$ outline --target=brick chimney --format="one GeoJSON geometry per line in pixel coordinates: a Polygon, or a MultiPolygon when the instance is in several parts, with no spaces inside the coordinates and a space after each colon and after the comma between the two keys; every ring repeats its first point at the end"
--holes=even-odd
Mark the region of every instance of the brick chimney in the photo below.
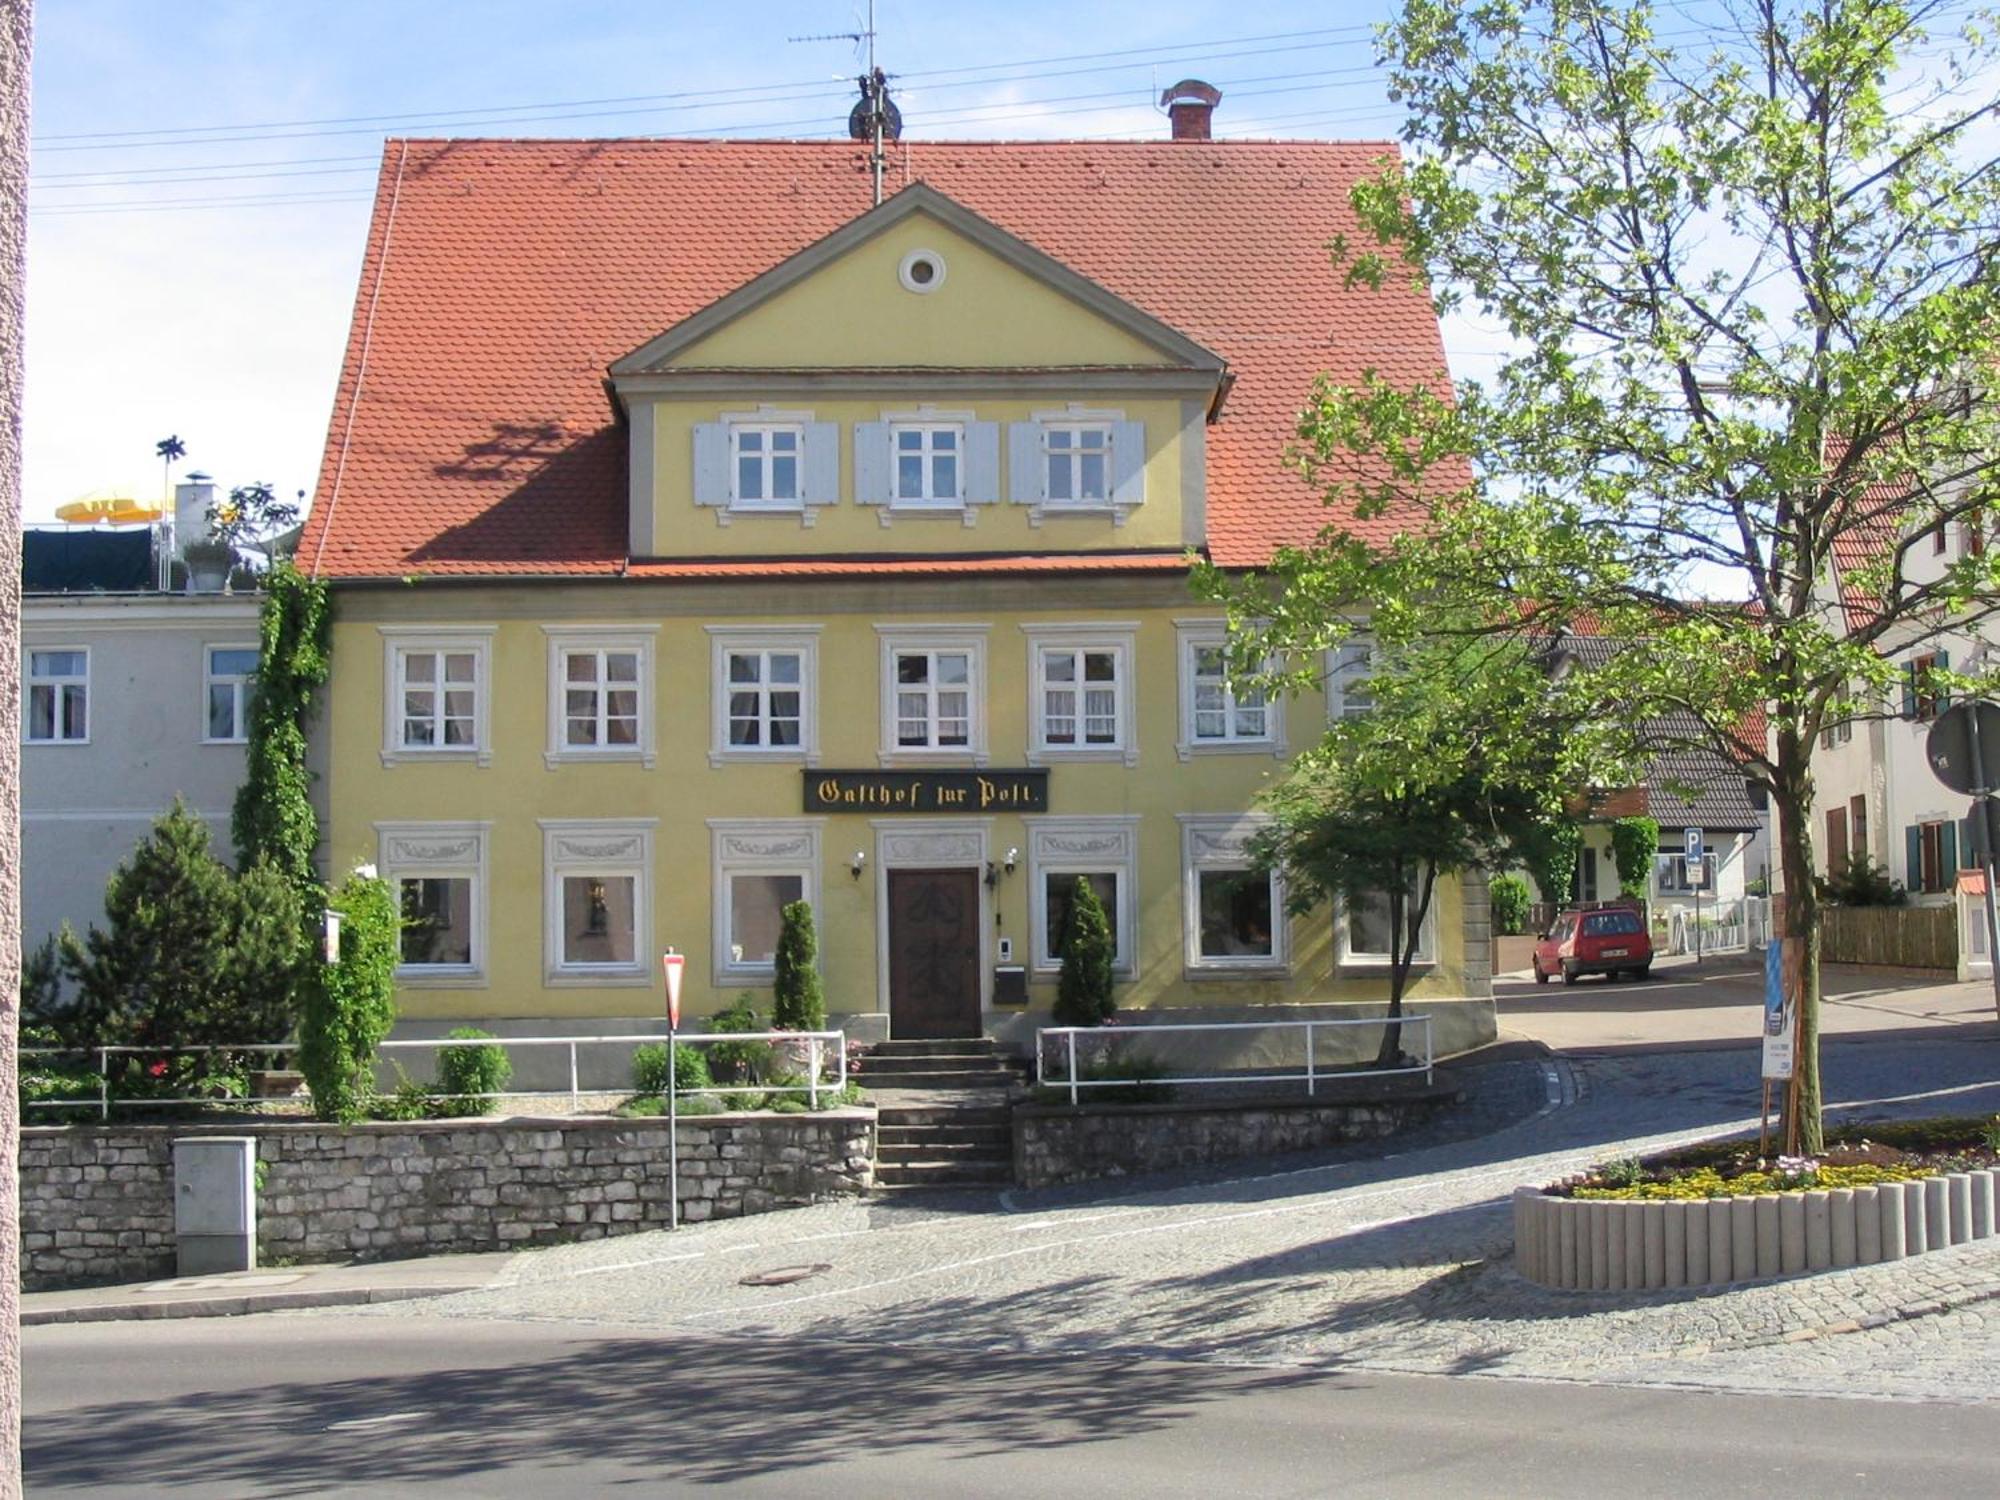
{"type": "Polygon", "coordinates": [[[1222,96],[1220,90],[1205,82],[1195,79],[1185,79],[1164,90],[1159,102],[1169,110],[1173,141],[1205,141],[1211,139],[1211,119],[1213,111],[1222,96]]]}

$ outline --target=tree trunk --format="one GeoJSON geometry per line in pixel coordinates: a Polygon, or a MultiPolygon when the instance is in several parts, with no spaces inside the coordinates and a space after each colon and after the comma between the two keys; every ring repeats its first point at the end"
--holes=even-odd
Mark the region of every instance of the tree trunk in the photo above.
{"type": "Polygon", "coordinates": [[[1404,1013],[1404,993],[1407,986],[1408,964],[1404,926],[1407,902],[1399,885],[1388,891],[1390,947],[1389,1000],[1386,1014],[1389,1024],[1385,1025],[1375,1064],[1377,1069],[1392,1069],[1400,1065],[1402,1032],[1401,1019],[1404,1013]]]}
{"type": "Polygon", "coordinates": [[[1813,868],[1812,833],[1813,786],[1808,740],[1792,720],[1784,720],[1777,730],[1777,782],[1773,798],[1784,890],[1784,938],[1796,942],[1799,1016],[1795,1068],[1797,1118],[1797,1136],[1804,1155],[1816,1156],[1823,1147],[1822,1098],[1819,1062],[1821,906],[1813,868]]]}
{"type": "Polygon", "coordinates": [[[21,434],[27,169],[32,0],[0,0],[0,1500],[17,1500],[22,1492],[20,1457],[22,1395],[19,1334],[18,1017],[22,947],[20,924],[20,740],[21,434]]]}

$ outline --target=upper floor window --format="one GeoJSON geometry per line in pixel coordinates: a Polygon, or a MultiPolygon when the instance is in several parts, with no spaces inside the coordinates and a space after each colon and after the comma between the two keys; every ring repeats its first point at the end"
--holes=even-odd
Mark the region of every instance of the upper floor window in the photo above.
{"type": "Polygon", "coordinates": [[[1109,500],[1112,436],[1109,426],[1051,425],[1043,427],[1046,472],[1045,495],[1049,504],[1104,504],[1109,500]]]}
{"type": "Polygon", "coordinates": [[[972,757],[982,762],[985,756],[984,661],[986,627],[900,626],[883,632],[884,650],[883,759],[937,753],[972,757]]]}
{"type": "Polygon", "coordinates": [[[29,743],[88,743],[88,678],[89,656],[87,648],[31,650],[28,654],[28,686],[25,728],[29,743]]]}
{"type": "Polygon", "coordinates": [[[1183,760],[1200,751],[1284,753],[1282,705],[1256,685],[1243,681],[1231,666],[1227,630],[1221,621],[1181,621],[1176,624],[1180,635],[1181,725],[1179,752],[1183,760]]]}
{"type": "Polygon", "coordinates": [[[1934,720],[1950,703],[1949,690],[1935,682],[1932,674],[1949,671],[1949,657],[1946,651],[1940,649],[1912,657],[1905,665],[1904,702],[1904,716],[1922,722],[1934,720]]]}
{"type": "Polygon", "coordinates": [[[1082,622],[1074,625],[1054,624],[1023,625],[1031,646],[1029,758],[1121,759],[1134,764],[1138,755],[1131,698],[1131,674],[1136,625],[1129,623],[1082,622]]]}
{"type": "Polygon", "coordinates": [[[960,505],[962,498],[962,433],[957,424],[891,425],[891,439],[894,461],[893,501],[900,505],[960,505]]]}
{"type": "Polygon", "coordinates": [[[815,507],[834,504],[839,500],[839,424],[813,422],[810,414],[761,406],[753,412],[725,413],[720,421],[693,424],[692,439],[694,464],[693,495],[696,505],[716,507],[718,523],[727,525],[734,515],[791,515],[812,526],[815,507]]]}
{"type": "Polygon", "coordinates": [[[249,703],[259,659],[259,650],[252,646],[205,647],[205,741],[209,743],[242,743],[247,740],[249,703]]]}
{"type": "Polygon", "coordinates": [[[1374,704],[1368,685],[1374,669],[1372,645],[1366,641],[1349,640],[1331,652],[1328,675],[1328,702],[1329,716],[1336,719],[1364,715],[1372,711],[1374,704]]]}
{"type": "Polygon", "coordinates": [[[490,642],[493,632],[491,626],[440,626],[408,631],[385,629],[385,725],[383,759],[387,765],[403,758],[473,758],[483,765],[491,758],[491,743],[487,727],[490,642]]]}
{"type": "Polygon", "coordinates": [[[1132,508],[1144,502],[1146,444],[1144,423],[1124,420],[1122,412],[1091,410],[1073,405],[1063,410],[1037,414],[1034,420],[1012,424],[1010,435],[1010,494],[1015,503],[1028,505],[1031,524],[1039,525],[1047,515],[1109,515],[1121,526],[1132,508]]]}
{"type": "Polygon", "coordinates": [[[551,767],[564,760],[636,759],[653,765],[652,654],[656,626],[610,632],[601,627],[544,626],[549,639],[549,721],[545,760],[551,767]]]}
{"type": "Polygon", "coordinates": [[[804,437],[802,428],[791,425],[739,425],[731,426],[733,502],[740,505],[775,504],[791,507],[799,504],[802,494],[800,468],[804,437]]]}
{"type": "Polygon", "coordinates": [[[731,759],[782,758],[816,760],[815,695],[817,627],[774,630],[761,627],[710,626],[713,643],[712,680],[714,707],[710,758],[712,765],[731,759]]]}

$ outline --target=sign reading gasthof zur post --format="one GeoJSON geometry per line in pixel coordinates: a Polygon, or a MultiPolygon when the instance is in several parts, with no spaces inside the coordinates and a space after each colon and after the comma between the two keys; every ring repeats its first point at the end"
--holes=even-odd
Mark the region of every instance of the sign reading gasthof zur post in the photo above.
{"type": "Polygon", "coordinates": [[[804,770],[804,811],[809,813],[914,814],[987,813],[998,812],[1039,813],[1048,811],[1048,770],[1040,769],[981,771],[871,771],[804,770]]]}

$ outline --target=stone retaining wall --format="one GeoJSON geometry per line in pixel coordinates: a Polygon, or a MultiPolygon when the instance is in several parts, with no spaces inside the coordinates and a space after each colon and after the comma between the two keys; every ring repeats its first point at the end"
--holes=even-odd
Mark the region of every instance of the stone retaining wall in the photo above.
{"type": "Polygon", "coordinates": [[[1703,1286],[1892,1261],[1995,1235],[2000,1171],[1983,1170],[1873,1186],[1695,1201],[1581,1200],[1552,1196],[1538,1188],[1517,1188],[1514,1199],[1516,1267],[1525,1278],[1556,1290],[1645,1290],[1703,1286]]]}
{"type": "Polygon", "coordinates": [[[1014,1172],[1017,1185],[1030,1188],[1200,1164],[1239,1157],[1312,1149],[1346,1142],[1387,1136],[1461,1095],[1448,1085],[1428,1085],[1367,1099],[1223,1104],[1091,1105],[1019,1105],[1014,1111],[1014,1172]]]}
{"type": "MultiPolygon", "coordinates": [[[[515,1248],[665,1227],[668,1214],[667,1126],[663,1119],[512,1119],[352,1125],[260,1122],[235,1126],[42,1127],[22,1130],[20,1166],[23,1284],[26,1289],[171,1275],[175,1266],[171,1140],[201,1134],[255,1135],[266,1176],[258,1197],[260,1259],[374,1258],[515,1248]]],[[[867,1192],[873,1178],[875,1111],[848,1109],[811,1115],[736,1114],[698,1117],[680,1122],[679,1206],[686,1221],[736,1216],[867,1192]]]]}

